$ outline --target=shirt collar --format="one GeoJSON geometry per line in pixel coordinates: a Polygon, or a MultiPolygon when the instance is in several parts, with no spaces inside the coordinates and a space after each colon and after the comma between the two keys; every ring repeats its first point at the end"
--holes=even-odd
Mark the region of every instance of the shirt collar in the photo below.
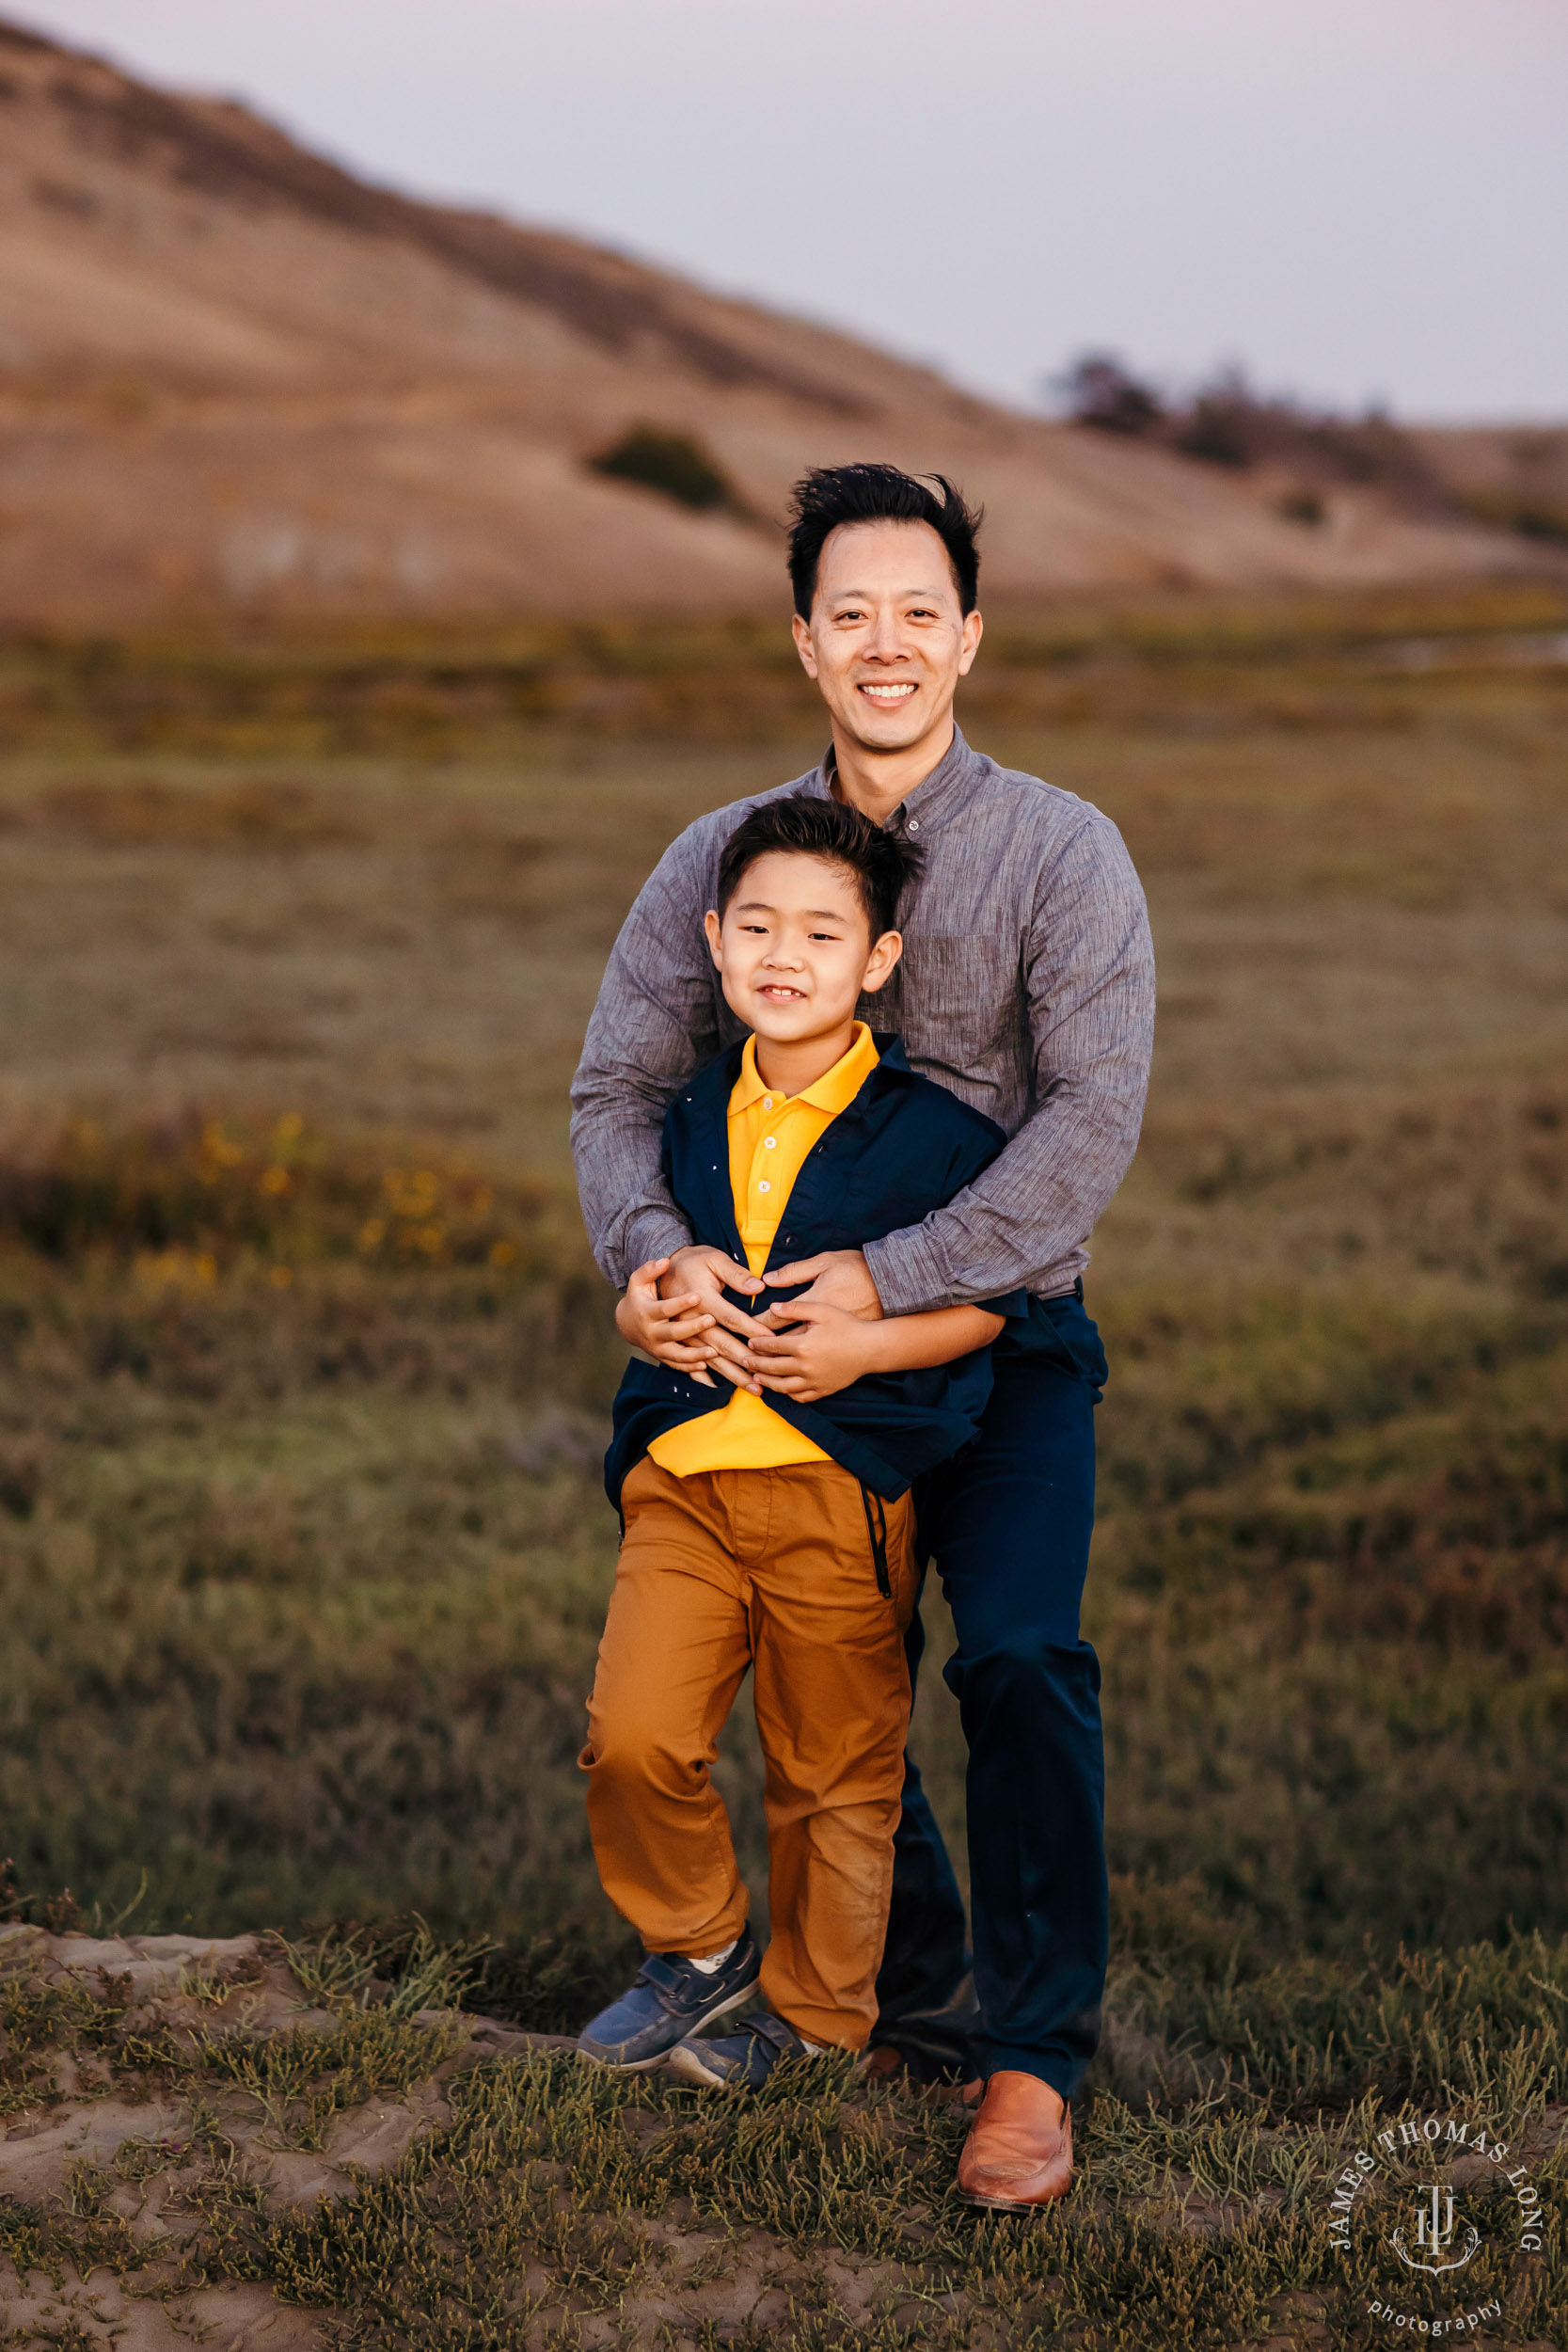
{"type": "MultiPolygon", "coordinates": [[[[974,752],[955,723],[953,739],[946,753],[926,778],[907,794],[889,821],[895,829],[910,824],[918,834],[936,830],[965,805],[987,775],[990,765],[985,755],[974,752]]],[[[835,753],[831,743],[808,787],[822,797],[832,797],[837,770],[835,753]]]]}
{"type": "MultiPolygon", "coordinates": [[[[867,1025],[857,1021],[852,1044],[830,1070],[794,1099],[834,1116],[848,1106],[880,1058],[876,1041],[867,1025]]],[[[741,1114],[769,1092],[757,1072],[754,1036],[748,1037],[742,1056],[740,1071],[730,1098],[728,1109],[730,1118],[741,1114]]],[[[790,1098],[775,1096],[779,1104],[790,1098]]]]}

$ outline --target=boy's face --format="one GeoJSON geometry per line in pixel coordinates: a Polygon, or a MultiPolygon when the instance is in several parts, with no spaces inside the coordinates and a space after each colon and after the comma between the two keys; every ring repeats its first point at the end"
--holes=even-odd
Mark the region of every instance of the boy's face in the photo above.
{"type": "Polygon", "coordinates": [[[745,871],[722,919],[711,910],[705,917],[707,936],[726,1001],[738,1019],[766,1040],[786,1044],[820,1036],[852,1022],[859,994],[881,989],[902,952],[899,933],[886,932],[874,942],[856,876],[841,866],[807,853],[770,851],[756,859],[745,871]]]}

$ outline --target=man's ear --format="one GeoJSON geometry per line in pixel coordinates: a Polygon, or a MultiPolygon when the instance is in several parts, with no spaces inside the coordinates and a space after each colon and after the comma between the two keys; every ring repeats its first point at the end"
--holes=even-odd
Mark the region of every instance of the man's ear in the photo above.
{"type": "Polygon", "coordinates": [[[710,909],[705,916],[705,930],[715,968],[721,968],[721,918],[716,911],[710,909]]]}
{"type": "Polygon", "coordinates": [[[901,956],[903,944],[901,934],[895,930],[883,933],[875,943],[861,985],[861,993],[878,993],[885,984],[901,956]]]}
{"type": "Polygon", "coordinates": [[[979,647],[983,632],[983,620],[978,609],[973,609],[964,618],[961,631],[958,673],[960,676],[968,675],[979,647]]]}
{"type": "Polygon", "coordinates": [[[807,675],[815,680],[818,675],[817,665],[809,623],[797,612],[792,619],[794,641],[800,660],[807,675]]]}

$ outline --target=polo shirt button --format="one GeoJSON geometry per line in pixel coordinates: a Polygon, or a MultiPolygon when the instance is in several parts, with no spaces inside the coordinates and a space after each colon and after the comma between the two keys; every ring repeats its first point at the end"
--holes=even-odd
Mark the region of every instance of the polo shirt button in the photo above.
{"type": "Polygon", "coordinates": [[[909,825],[910,832],[916,833],[920,830],[919,819],[911,819],[909,825]]]}
{"type": "Polygon", "coordinates": [[[772,1097],[766,1095],[763,1099],[763,1106],[765,1110],[770,1111],[773,1106],[772,1097]]]}
{"type": "Polygon", "coordinates": [[[771,1188],[768,1181],[765,1179],[760,1181],[757,1187],[760,1192],[765,1193],[769,1192],[771,1188]]]}
{"type": "Polygon", "coordinates": [[[775,1136],[770,1136],[764,1138],[764,1148],[771,1149],[776,1148],[777,1140],[775,1136]]]}

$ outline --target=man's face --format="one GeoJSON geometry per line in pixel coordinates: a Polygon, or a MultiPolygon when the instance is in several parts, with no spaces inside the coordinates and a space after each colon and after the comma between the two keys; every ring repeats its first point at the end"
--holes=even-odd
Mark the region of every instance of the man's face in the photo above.
{"type": "Polygon", "coordinates": [[[834,721],[845,736],[869,752],[911,750],[948,720],[958,678],[970,671],[983,628],[978,612],[963,615],[948,555],[937,532],[925,522],[879,522],[842,525],[829,535],[820,557],[811,619],[793,621],[796,643],[808,675],[816,679],[834,721]]]}
{"type": "Polygon", "coordinates": [[[851,1021],[860,993],[880,989],[901,953],[900,934],[888,931],[873,944],[867,916],[855,876],[832,861],[802,852],[770,851],[757,858],[745,871],[721,920],[713,911],[705,916],[709,943],[726,1001],[737,1018],[766,1040],[786,1044],[822,1035],[851,1021]]]}

